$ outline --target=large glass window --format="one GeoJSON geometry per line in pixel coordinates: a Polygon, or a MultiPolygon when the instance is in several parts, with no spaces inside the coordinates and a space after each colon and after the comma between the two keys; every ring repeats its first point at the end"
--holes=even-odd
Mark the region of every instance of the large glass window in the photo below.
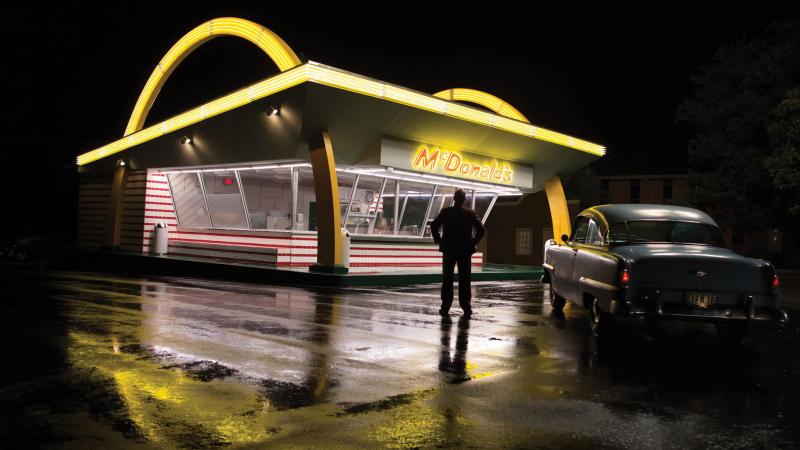
{"type": "Polygon", "coordinates": [[[311,167],[301,167],[297,168],[298,174],[297,205],[297,220],[295,230],[306,231],[316,231],[317,227],[317,209],[313,173],[311,167]]]}
{"type": "MultiPolygon", "coordinates": [[[[453,205],[453,195],[456,189],[456,188],[448,186],[441,186],[437,186],[436,192],[431,205],[427,220],[425,224],[425,232],[424,236],[430,236],[431,233],[429,225],[438,215],[442,209],[453,205]]],[[[470,206],[468,202],[466,206],[470,206]]]]}
{"type": "Polygon", "coordinates": [[[215,228],[238,228],[245,229],[249,227],[243,204],[238,181],[234,171],[226,171],[222,172],[210,172],[202,173],[202,178],[207,200],[211,215],[212,223],[215,228]]]}
{"type": "Polygon", "coordinates": [[[370,231],[379,212],[383,210],[383,206],[380,198],[385,178],[381,177],[377,177],[361,174],[356,185],[355,193],[352,198],[349,211],[347,215],[346,227],[350,233],[357,234],[369,234],[370,231]]]}
{"type": "Polygon", "coordinates": [[[395,227],[395,219],[400,213],[396,194],[400,181],[398,180],[387,180],[387,181],[378,211],[372,234],[387,235],[393,235],[395,227]]]}
{"type": "Polygon", "coordinates": [[[291,177],[291,168],[281,168],[277,169],[251,170],[239,171],[243,187],[251,228],[256,229],[287,230],[291,229],[292,200],[291,177]]]}
{"type": "Polygon", "coordinates": [[[168,178],[173,200],[180,225],[184,227],[209,228],[212,227],[202,190],[198,173],[169,173],[168,178]]]}
{"type": "Polygon", "coordinates": [[[409,182],[401,182],[400,197],[400,227],[398,233],[400,235],[415,236],[421,236],[422,229],[426,216],[428,206],[431,200],[434,186],[429,184],[409,182]]]}
{"type": "MultiPolygon", "coordinates": [[[[167,173],[180,226],[192,228],[317,231],[317,207],[313,172],[311,168],[301,164],[287,167],[238,168],[234,169],[167,173]]],[[[352,234],[395,235],[421,237],[430,235],[428,224],[438,215],[441,209],[452,205],[455,187],[442,184],[393,178],[372,171],[356,174],[339,170],[339,205],[343,224],[352,234]]],[[[467,190],[467,207],[474,206],[479,217],[485,218],[498,195],[493,192],[478,192],[467,190]]]]}
{"type": "Polygon", "coordinates": [[[490,192],[476,192],[475,208],[474,209],[478,216],[482,220],[486,218],[487,213],[495,200],[497,194],[490,192]]]}
{"type": "Polygon", "coordinates": [[[344,172],[338,172],[337,175],[340,200],[340,214],[343,221],[347,212],[347,208],[350,202],[353,187],[356,176],[356,174],[344,172]]]}

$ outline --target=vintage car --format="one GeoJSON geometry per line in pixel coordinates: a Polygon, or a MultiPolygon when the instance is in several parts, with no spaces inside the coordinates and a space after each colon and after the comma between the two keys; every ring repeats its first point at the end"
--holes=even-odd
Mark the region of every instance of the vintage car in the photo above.
{"type": "Polygon", "coordinates": [[[651,325],[662,319],[698,320],[716,324],[718,333],[726,339],[739,340],[746,334],[748,325],[754,321],[786,321],[788,317],[782,308],[778,277],[773,266],[768,261],[744,257],[724,247],[720,230],[712,218],[705,213],[691,208],[661,205],[631,204],[593,206],[577,216],[572,237],[562,236],[563,246],[550,241],[545,250],[543,283],[550,283],[550,299],[554,311],[561,312],[567,300],[589,310],[592,330],[599,338],[609,334],[617,317],[642,317],[651,325]]]}

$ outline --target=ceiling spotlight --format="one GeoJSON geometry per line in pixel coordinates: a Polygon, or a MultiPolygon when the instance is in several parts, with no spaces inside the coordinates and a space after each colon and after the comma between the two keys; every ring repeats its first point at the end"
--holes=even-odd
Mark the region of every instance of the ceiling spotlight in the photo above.
{"type": "Polygon", "coordinates": [[[270,116],[275,116],[279,114],[279,110],[276,106],[272,105],[269,105],[266,109],[267,115],[270,116]]]}
{"type": "Polygon", "coordinates": [[[126,163],[125,162],[125,161],[121,159],[117,161],[117,165],[121,167],[124,167],[126,163]]]}
{"type": "Polygon", "coordinates": [[[180,140],[180,143],[186,145],[190,144],[192,143],[192,139],[188,136],[187,135],[183,135],[180,140]]]}

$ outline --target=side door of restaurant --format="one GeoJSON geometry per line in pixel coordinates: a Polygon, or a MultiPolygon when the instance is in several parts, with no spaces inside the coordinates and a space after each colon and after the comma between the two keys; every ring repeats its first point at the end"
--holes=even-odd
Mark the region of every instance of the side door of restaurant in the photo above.
{"type": "Polygon", "coordinates": [[[553,254],[554,277],[552,281],[555,283],[555,290],[561,296],[574,302],[580,302],[581,298],[576,298],[576,293],[580,290],[576,282],[573,278],[573,270],[578,250],[577,244],[584,242],[587,234],[589,223],[589,217],[579,216],[576,221],[572,238],[563,245],[556,247],[550,247],[553,254]]]}

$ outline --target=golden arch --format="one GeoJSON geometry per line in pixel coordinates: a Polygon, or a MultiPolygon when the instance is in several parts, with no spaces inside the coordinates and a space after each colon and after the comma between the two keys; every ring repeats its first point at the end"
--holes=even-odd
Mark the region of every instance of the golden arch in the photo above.
{"type": "Polygon", "coordinates": [[[142,91],[133,110],[124,134],[126,136],[141,130],[149,112],[161,88],[178,65],[190,54],[201,45],[217,37],[224,36],[235,36],[246,40],[258,46],[268,55],[281,71],[285,71],[301,64],[300,60],[293,50],[276,34],[270,30],[256,23],[240,18],[224,17],[210,20],[198,26],[189,32],[173,45],[161,60],[152,73],[142,91]]]}
{"type": "MultiPolygon", "coordinates": [[[[448,100],[473,103],[487,108],[500,115],[528,123],[531,123],[519,110],[496,96],[478,90],[463,88],[454,88],[435,93],[434,96],[448,100]]],[[[544,186],[550,208],[554,239],[563,244],[562,235],[571,235],[571,228],[568,208],[563,188],[560,178],[556,176],[546,182],[544,186]]]]}

